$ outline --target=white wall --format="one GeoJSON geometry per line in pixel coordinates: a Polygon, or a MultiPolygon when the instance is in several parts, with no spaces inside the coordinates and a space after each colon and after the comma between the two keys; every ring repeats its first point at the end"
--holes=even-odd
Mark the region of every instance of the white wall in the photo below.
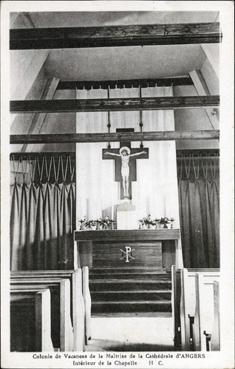
{"type": "MultiPolygon", "coordinates": [[[[175,227],[179,224],[178,190],[177,185],[175,142],[170,142],[145,142],[144,147],[149,148],[149,159],[145,159],[137,160],[137,181],[132,184],[133,193],[132,202],[136,208],[135,219],[137,228],[139,219],[150,214],[153,218],[166,216],[176,218],[175,227]]],[[[119,190],[119,185],[114,180],[114,160],[102,160],[102,148],[106,148],[107,143],[91,143],[87,144],[76,144],[77,166],[77,219],[87,216],[94,219],[101,217],[104,213],[105,209],[109,209],[109,215],[111,215],[115,206],[120,203],[119,190]]],[[[174,130],[174,118],[173,111],[169,110],[163,111],[147,111],[143,113],[144,130],[148,131],[157,130],[174,130]]],[[[77,132],[85,132],[89,133],[96,132],[107,132],[107,113],[99,112],[101,113],[77,113],[77,132]]],[[[116,128],[135,128],[135,131],[139,131],[139,112],[112,112],[111,117],[112,126],[110,131],[115,132],[116,128]]],[[[171,87],[166,88],[153,88],[143,89],[143,96],[167,96],[171,95],[171,87]]],[[[107,94],[107,90],[94,90],[86,91],[78,90],[78,98],[88,98],[103,97],[107,94]]],[[[110,97],[118,96],[125,97],[132,95],[138,96],[138,89],[116,89],[110,91],[110,97]]],[[[139,143],[132,142],[132,147],[139,147],[139,143]]],[[[119,147],[119,143],[114,143],[112,147],[119,147]]]]}

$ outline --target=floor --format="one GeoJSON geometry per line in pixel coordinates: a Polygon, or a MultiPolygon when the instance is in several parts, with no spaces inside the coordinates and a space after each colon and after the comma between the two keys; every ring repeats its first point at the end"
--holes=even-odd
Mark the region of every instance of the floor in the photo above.
{"type": "Polygon", "coordinates": [[[174,351],[173,342],[173,321],[172,317],[124,317],[94,317],[91,324],[92,330],[92,338],[89,342],[89,344],[86,348],[86,351],[174,351]]]}

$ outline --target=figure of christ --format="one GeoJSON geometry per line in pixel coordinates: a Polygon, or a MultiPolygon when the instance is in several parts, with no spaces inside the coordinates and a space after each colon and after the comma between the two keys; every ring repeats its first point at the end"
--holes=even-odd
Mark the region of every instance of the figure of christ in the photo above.
{"type": "Polygon", "coordinates": [[[121,147],[119,151],[119,154],[117,154],[109,152],[105,152],[105,155],[109,155],[113,156],[120,157],[121,161],[121,168],[122,184],[123,188],[124,198],[130,198],[129,191],[129,161],[131,157],[135,157],[140,155],[143,154],[147,154],[147,152],[146,151],[142,151],[137,153],[131,154],[130,151],[129,147],[125,146],[123,147],[121,147]]]}

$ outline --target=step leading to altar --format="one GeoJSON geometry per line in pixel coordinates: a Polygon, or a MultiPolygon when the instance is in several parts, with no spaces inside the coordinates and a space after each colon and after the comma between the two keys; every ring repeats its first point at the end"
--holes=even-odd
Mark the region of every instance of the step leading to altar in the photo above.
{"type": "Polygon", "coordinates": [[[176,263],[176,254],[177,246],[180,234],[178,229],[162,229],[158,230],[110,230],[88,231],[79,231],[75,233],[75,247],[75,254],[78,267],[89,267],[89,288],[91,299],[91,317],[171,317],[172,312],[171,297],[172,290],[170,269],[172,264],[176,263]]]}

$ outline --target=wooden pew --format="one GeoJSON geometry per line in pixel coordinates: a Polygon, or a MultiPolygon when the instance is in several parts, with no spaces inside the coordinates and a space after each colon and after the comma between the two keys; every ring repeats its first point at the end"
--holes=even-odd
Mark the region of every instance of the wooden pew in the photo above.
{"type": "Polygon", "coordinates": [[[71,322],[70,311],[70,284],[69,280],[64,279],[52,278],[49,279],[45,278],[17,278],[13,277],[11,280],[11,288],[25,290],[34,289],[35,287],[39,289],[49,288],[51,292],[51,297],[52,333],[52,339],[55,347],[60,348],[60,351],[71,351],[73,348],[73,331],[71,322]]]}
{"type": "Polygon", "coordinates": [[[40,290],[36,288],[28,290],[24,289],[22,290],[18,289],[12,289],[10,296],[11,300],[11,351],[54,351],[51,339],[51,301],[50,290],[45,288],[40,290]],[[22,311],[26,314],[26,319],[22,319],[16,314],[22,311]],[[27,335],[27,328],[31,328],[28,342],[23,340],[27,335]],[[30,327],[30,316],[33,322],[30,327]],[[19,338],[19,330],[20,332],[20,341],[19,338]]]}
{"type": "Polygon", "coordinates": [[[82,266],[82,277],[83,295],[84,299],[85,315],[85,344],[87,345],[89,340],[91,339],[91,297],[89,285],[89,270],[88,266],[84,266],[83,268],[82,266]]]}
{"type": "Polygon", "coordinates": [[[67,271],[58,270],[38,271],[40,270],[32,271],[20,271],[11,273],[12,278],[16,277],[19,278],[24,278],[28,279],[33,278],[37,279],[39,278],[47,281],[53,278],[62,278],[70,281],[71,289],[71,314],[73,326],[74,337],[72,351],[83,351],[85,346],[85,332],[84,334],[85,326],[85,321],[84,302],[82,292],[82,278],[81,269],[76,270],[65,270],[67,271]]]}
{"type": "Polygon", "coordinates": [[[198,323],[197,327],[198,331],[200,345],[198,345],[199,349],[203,351],[220,350],[220,342],[219,301],[219,279],[218,275],[209,273],[203,274],[197,273],[196,278],[196,291],[198,302],[196,305],[196,309],[195,313],[196,317],[197,315],[198,323]]]}
{"type": "Polygon", "coordinates": [[[179,269],[177,270],[175,265],[172,265],[171,271],[172,285],[172,312],[174,331],[174,346],[176,350],[180,350],[182,342],[181,341],[181,318],[180,311],[181,291],[181,273],[179,269]]]}
{"type": "Polygon", "coordinates": [[[193,350],[198,351],[207,351],[208,345],[214,350],[219,348],[219,299],[218,295],[219,271],[215,269],[181,269],[177,270],[173,267],[172,271],[173,299],[173,312],[175,324],[175,345],[181,341],[181,350],[185,351],[189,351],[193,350]],[[210,335],[211,337],[211,345],[210,342],[210,335]]]}
{"type": "Polygon", "coordinates": [[[213,285],[214,299],[214,324],[212,334],[211,348],[213,352],[214,351],[220,350],[220,306],[219,302],[220,300],[219,289],[219,285],[218,281],[214,281],[213,285]]]}

